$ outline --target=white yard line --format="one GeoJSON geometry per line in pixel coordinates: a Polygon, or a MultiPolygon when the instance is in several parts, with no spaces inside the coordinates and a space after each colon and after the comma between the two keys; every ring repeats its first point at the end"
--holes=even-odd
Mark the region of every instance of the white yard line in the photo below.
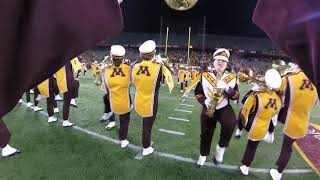
{"type": "Polygon", "coordinates": [[[181,118],[169,117],[168,118],[172,120],[182,121],[189,122],[191,120],[181,118]]]}
{"type": "Polygon", "coordinates": [[[194,107],[194,105],[184,104],[179,104],[182,106],[194,107]]]}
{"type": "Polygon", "coordinates": [[[173,109],[176,111],[183,112],[192,113],[192,111],[179,109],[173,109]]]}
{"type": "MultiPolygon", "coordinates": [[[[120,141],[104,135],[101,135],[97,133],[77,126],[73,126],[72,128],[98,139],[103,140],[119,145],[120,141]]],[[[193,158],[188,158],[168,153],[154,151],[153,155],[154,154],[158,156],[176,160],[193,164],[195,164],[197,160],[191,159],[193,158]]],[[[237,171],[239,171],[239,165],[226,165],[228,164],[215,165],[210,162],[208,162],[203,165],[205,166],[214,167],[214,168],[230,170],[237,171]]],[[[309,174],[314,172],[310,169],[288,169],[283,171],[286,174],[309,174]]],[[[250,172],[263,173],[268,174],[270,169],[258,168],[250,168],[250,172]]],[[[136,152],[142,151],[142,147],[137,146],[132,144],[128,144],[130,145],[126,146],[136,152]]],[[[48,116],[46,113],[41,111],[40,114],[47,116],[48,116]]],[[[23,102],[23,105],[26,106],[26,103],[23,102]]]]}
{"type": "Polygon", "coordinates": [[[159,131],[162,132],[163,132],[176,135],[184,136],[186,134],[184,133],[175,131],[163,129],[160,128],[159,131]]]}
{"type": "Polygon", "coordinates": [[[167,99],[180,101],[184,102],[184,101],[188,102],[197,103],[197,101],[191,100],[187,100],[183,98],[178,99],[180,98],[166,97],[159,96],[159,99],[167,99]]]}
{"type": "Polygon", "coordinates": [[[139,153],[133,158],[137,160],[142,160],[143,158],[143,157],[142,153],[139,153]]]}

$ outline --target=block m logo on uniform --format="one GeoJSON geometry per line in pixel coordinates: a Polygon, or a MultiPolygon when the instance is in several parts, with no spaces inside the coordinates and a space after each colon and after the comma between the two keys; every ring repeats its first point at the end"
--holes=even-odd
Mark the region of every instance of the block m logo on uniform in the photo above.
{"type": "Polygon", "coordinates": [[[124,78],[125,75],[122,70],[122,68],[114,68],[112,73],[111,76],[112,77],[119,76],[123,76],[124,78]]]}
{"type": "Polygon", "coordinates": [[[146,66],[141,66],[140,65],[139,70],[136,74],[138,75],[143,74],[147,76],[151,76],[150,75],[148,68],[150,67],[146,66]]]}
{"type": "Polygon", "coordinates": [[[302,84],[299,89],[301,90],[310,89],[311,91],[314,90],[313,86],[311,81],[307,79],[304,79],[302,84]]]}
{"type": "Polygon", "coordinates": [[[276,99],[269,98],[269,102],[264,106],[265,109],[274,108],[276,110],[277,110],[276,99]]]}

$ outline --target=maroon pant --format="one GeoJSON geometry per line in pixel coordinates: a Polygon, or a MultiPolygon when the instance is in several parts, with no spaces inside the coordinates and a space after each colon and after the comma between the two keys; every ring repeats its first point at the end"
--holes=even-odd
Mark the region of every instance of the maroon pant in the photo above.
{"type": "Polygon", "coordinates": [[[251,167],[251,164],[255,156],[256,150],[260,141],[254,141],[248,140],[248,141],[245,152],[244,154],[241,162],[245,165],[249,167],[250,165],[251,167]]]}
{"type": "Polygon", "coordinates": [[[37,87],[35,87],[34,90],[34,105],[37,106],[38,106],[39,101],[36,100],[37,97],[40,93],[37,87]]]}
{"type": "Polygon", "coordinates": [[[222,109],[216,110],[215,115],[213,118],[209,118],[206,114],[207,108],[205,107],[202,108],[201,117],[200,115],[201,125],[200,146],[200,154],[203,156],[208,156],[210,153],[212,139],[216,126],[217,120],[221,125],[221,129],[219,142],[219,146],[222,147],[228,147],[232,135],[237,123],[236,117],[234,112],[232,109],[231,105],[228,105],[222,109]]]}
{"type": "Polygon", "coordinates": [[[151,143],[151,139],[152,129],[154,122],[156,118],[156,113],[154,116],[150,117],[144,117],[143,120],[143,126],[142,139],[143,147],[146,148],[150,147],[151,143]]]}
{"type": "Polygon", "coordinates": [[[29,88],[26,92],[26,102],[29,103],[30,101],[30,90],[29,88]]]}
{"type": "Polygon", "coordinates": [[[0,119],[0,147],[3,148],[9,143],[11,135],[6,125],[2,119],[0,119]]]}
{"type": "Polygon", "coordinates": [[[78,81],[71,79],[73,80],[68,81],[68,91],[64,93],[63,110],[63,120],[68,120],[69,116],[70,107],[70,103],[71,99],[76,98],[78,97],[79,85],[80,85],[78,81]]]}
{"type": "Polygon", "coordinates": [[[278,172],[282,173],[283,171],[286,167],[290,159],[292,152],[292,148],[293,144],[295,141],[295,139],[293,139],[288,136],[284,134],[282,147],[280,155],[276,163],[278,172]]]}
{"type": "MultiPolygon", "coordinates": [[[[130,121],[130,112],[127,113],[119,115],[120,122],[119,137],[120,140],[124,140],[127,139],[128,135],[128,129],[130,121]]],[[[115,120],[115,114],[113,114],[109,120],[110,122],[114,122],[115,120]]]]}
{"type": "Polygon", "coordinates": [[[108,113],[111,112],[110,103],[109,99],[109,95],[107,94],[105,94],[103,98],[105,107],[104,112],[104,113],[108,113]]]}
{"type": "Polygon", "coordinates": [[[54,108],[58,107],[57,106],[57,102],[55,100],[55,93],[56,79],[52,77],[50,77],[49,80],[49,97],[47,99],[47,108],[48,116],[50,117],[54,115],[54,108]]]}

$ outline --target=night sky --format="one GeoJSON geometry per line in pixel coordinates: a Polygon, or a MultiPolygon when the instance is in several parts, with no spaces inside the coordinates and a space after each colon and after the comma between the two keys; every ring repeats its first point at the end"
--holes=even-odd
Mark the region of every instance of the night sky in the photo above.
{"type": "Polygon", "coordinates": [[[184,33],[188,32],[188,27],[191,26],[193,33],[201,33],[203,28],[203,17],[206,16],[206,32],[212,34],[237,36],[258,37],[266,37],[266,35],[253,23],[251,19],[257,0],[199,0],[195,7],[187,11],[176,11],[167,6],[164,0],[124,0],[121,5],[124,19],[125,32],[144,32],[159,33],[160,29],[160,23],[161,15],[163,18],[163,27],[170,26],[170,33],[184,33]]]}

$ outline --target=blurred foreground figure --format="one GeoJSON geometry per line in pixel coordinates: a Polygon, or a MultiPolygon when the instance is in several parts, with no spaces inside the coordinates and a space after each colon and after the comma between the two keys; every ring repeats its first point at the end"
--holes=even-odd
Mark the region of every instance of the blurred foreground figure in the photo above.
{"type": "Polygon", "coordinates": [[[320,5],[320,1],[312,0],[259,0],[256,7],[253,17],[253,21],[268,35],[271,40],[283,50],[287,54],[288,54],[293,61],[298,64],[312,82],[317,87],[319,95],[319,82],[320,76],[319,72],[320,66],[318,62],[320,58],[320,32],[319,34],[320,26],[320,17],[319,13],[320,5]]]}
{"type": "Polygon", "coordinates": [[[0,146],[4,152],[9,148],[8,153],[3,152],[3,155],[10,154],[15,154],[16,150],[7,145],[10,139],[10,134],[6,126],[2,120],[3,116],[15,107],[23,93],[27,90],[34,87],[51,76],[71,59],[85,50],[94,47],[97,42],[119,32],[122,28],[122,17],[120,8],[117,0],[96,0],[94,4],[89,0],[80,1],[74,0],[55,1],[45,0],[24,1],[16,0],[3,0],[1,3],[0,20],[1,25],[0,30],[0,57],[1,61],[0,70],[0,107],[0,146]],[[41,51],[38,50],[41,46],[41,51]],[[14,78],[14,83],[11,82],[14,78]]]}

